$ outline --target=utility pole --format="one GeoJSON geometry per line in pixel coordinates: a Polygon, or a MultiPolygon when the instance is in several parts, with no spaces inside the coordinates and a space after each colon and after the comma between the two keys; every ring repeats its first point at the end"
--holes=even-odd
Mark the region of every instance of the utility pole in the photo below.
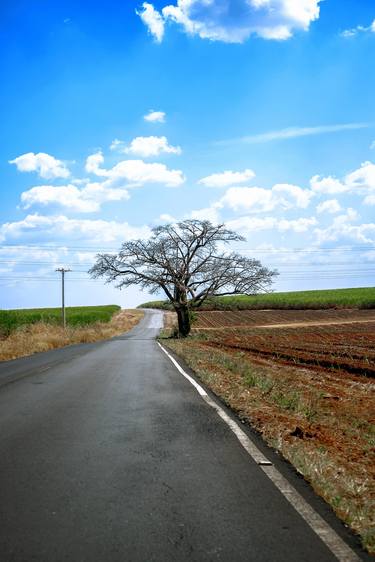
{"type": "Polygon", "coordinates": [[[64,330],[66,326],[65,305],[65,273],[71,271],[70,269],[60,268],[56,269],[57,272],[61,272],[62,284],[62,323],[64,330]]]}

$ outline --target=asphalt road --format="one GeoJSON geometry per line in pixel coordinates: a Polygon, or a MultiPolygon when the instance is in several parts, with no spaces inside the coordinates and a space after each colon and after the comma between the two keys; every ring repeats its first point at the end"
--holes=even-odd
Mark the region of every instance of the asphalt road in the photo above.
{"type": "Polygon", "coordinates": [[[178,372],[154,340],[160,326],[161,314],[149,312],[141,323],[127,335],[99,344],[76,346],[0,364],[0,562],[32,561],[111,562],[192,561],[325,562],[337,560],[334,556],[243,449],[228,427],[178,372]]]}

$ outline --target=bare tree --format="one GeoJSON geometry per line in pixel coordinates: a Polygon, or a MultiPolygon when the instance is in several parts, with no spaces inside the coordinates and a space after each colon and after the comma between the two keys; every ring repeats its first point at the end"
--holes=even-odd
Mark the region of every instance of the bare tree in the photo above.
{"type": "Polygon", "coordinates": [[[150,239],[125,242],[117,255],[105,254],[98,254],[96,263],[89,272],[93,278],[103,277],[109,282],[115,282],[119,288],[137,285],[154,294],[162,289],[177,313],[179,336],[187,336],[191,328],[191,307],[200,306],[208,297],[239,294],[254,294],[268,288],[277,272],[264,267],[258,260],[245,257],[235,252],[226,253],[218,248],[231,242],[244,241],[243,237],[228,229],[222,224],[216,226],[208,221],[186,220],[175,225],[171,224],[154,228],[150,239]]]}

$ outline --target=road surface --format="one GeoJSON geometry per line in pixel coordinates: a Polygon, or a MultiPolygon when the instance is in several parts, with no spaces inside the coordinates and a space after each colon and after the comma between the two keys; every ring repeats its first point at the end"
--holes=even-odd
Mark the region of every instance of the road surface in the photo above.
{"type": "MultiPolygon", "coordinates": [[[[154,339],[161,325],[161,313],[148,311],[142,322],[129,333],[106,342],[71,347],[0,364],[0,562],[118,562],[184,561],[329,562],[337,559],[244,450],[230,429],[205,402],[165,355],[154,339]]],[[[342,534],[341,523],[333,522],[342,534]]],[[[367,558],[357,548],[357,556],[367,558]]]]}

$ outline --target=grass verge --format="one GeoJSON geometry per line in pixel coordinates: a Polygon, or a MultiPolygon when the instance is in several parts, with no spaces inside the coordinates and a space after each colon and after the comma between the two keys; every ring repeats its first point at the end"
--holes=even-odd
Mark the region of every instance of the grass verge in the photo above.
{"type": "Polygon", "coordinates": [[[82,343],[88,343],[110,338],[120,334],[129,330],[137,324],[143,316],[143,312],[138,310],[123,310],[113,315],[109,322],[94,322],[84,326],[76,326],[68,325],[65,330],[60,326],[54,323],[38,322],[22,326],[15,330],[6,338],[0,341],[0,361],[9,360],[73,344],[82,343]]]}
{"type": "Polygon", "coordinates": [[[209,347],[209,336],[196,335],[184,340],[163,339],[163,343],[182,358],[205,384],[244,420],[261,433],[266,442],[282,453],[312,485],[316,492],[328,502],[339,517],[360,535],[364,547],[371,553],[375,553],[375,531],[374,527],[375,501],[375,467],[374,382],[368,378],[349,374],[280,365],[271,360],[252,356],[242,351],[209,347]]]}

